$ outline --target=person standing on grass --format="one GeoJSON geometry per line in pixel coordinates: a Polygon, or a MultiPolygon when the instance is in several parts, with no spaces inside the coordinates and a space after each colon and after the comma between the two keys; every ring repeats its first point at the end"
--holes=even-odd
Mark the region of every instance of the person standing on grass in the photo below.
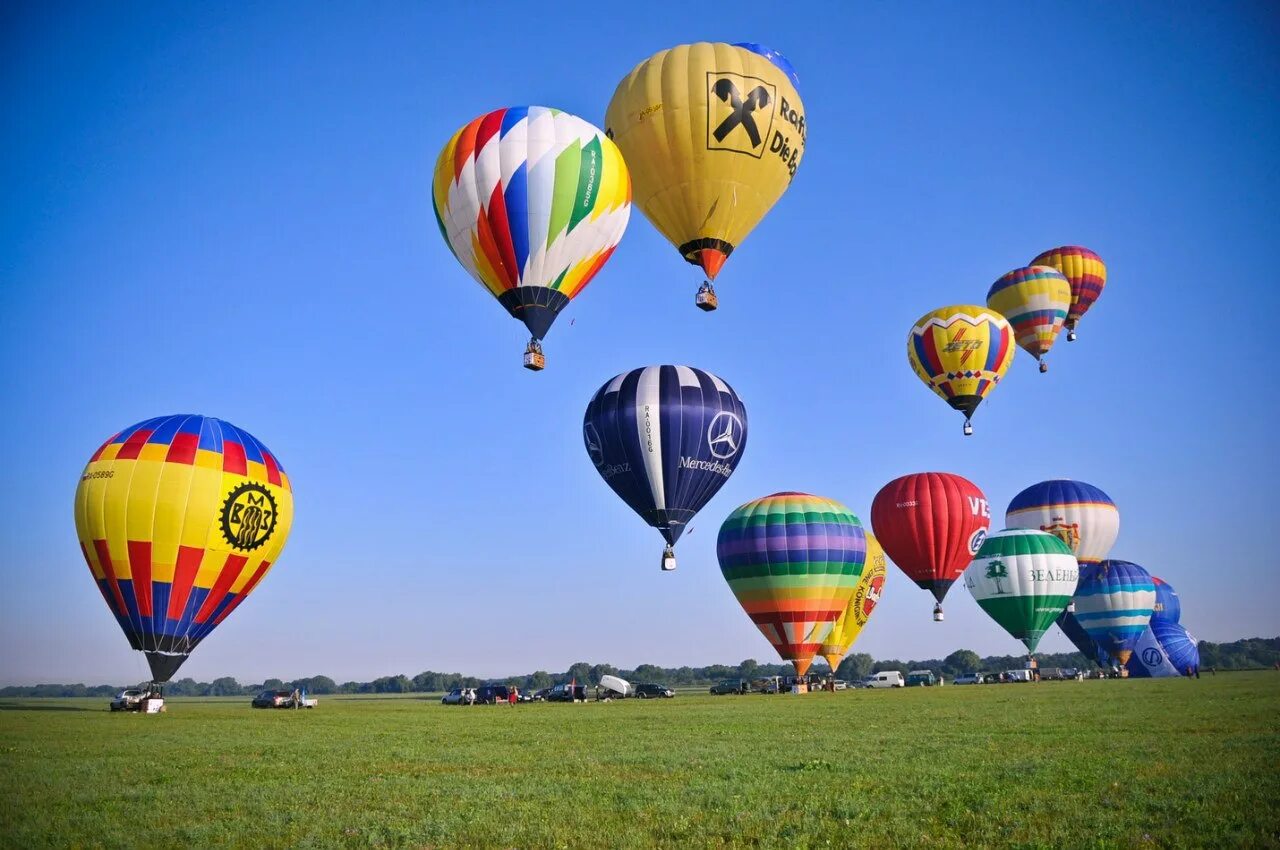
{"type": "Polygon", "coordinates": [[[513,706],[517,703],[518,699],[518,689],[514,685],[509,692],[508,699],[509,705],[513,706]]]}

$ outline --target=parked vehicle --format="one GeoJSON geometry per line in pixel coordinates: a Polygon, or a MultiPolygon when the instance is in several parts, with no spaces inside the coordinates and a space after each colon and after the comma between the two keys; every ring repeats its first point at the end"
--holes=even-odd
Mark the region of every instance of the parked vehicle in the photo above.
{"type": "Polygon", "coordinates": [[[849,688],[849,684],[846,680],[840,679],[834,679],[832,685],[833,683],[833,689],[837,691],[844,690],[849,688]]]}
{"type": "Polygon", "coordinates": [[[1005,682],[1032,682],[1032,671],[1028,669],[1005,670],[1005,682]]]}
{"type": "Polygon", "coordinates": [[[572,686],[566,683],[554,686],[546,695],[544,699],[549,702],[572,702],[575,700],[586,700],[586,686],[582,685],[572,686]]]}
{"type": "Polygon", "coordinates": [[[880,688],[905,687],[906,682],[901,671],[883,671],[872,675],[867,686],[871,688],[880,688]]]}
{"type": "Polygon", "coordinates": [[[905,684],[908,686],[933,686],[939,683],[939,680],[931,670],[915,670],[908,673],[905,684]]]}
{"type": "Polygon", "coordinates": [[[314,699],[303,699],[298,691],[284,689],[278,690],[268,689],[260,692],[251,702],[252,707],[259,708],[313,708],[317,705],[318,701],[314,699]]]}
{"type": "Polygon", "coordinates": [[[533,701],[545,701],[548,695],[553,689],[549,687],[547,688],[543,688],[533,692],[530,698],[533,701]]]}
{"type": "Polygon", "coordinates": [[[509,702],[509,689],[504,685],[497,685],[491,684],[482,686],[475,690],[476,698],[476,702],[482,704],[495,704],[499,702],[509,702]]]}
{"type": "Polygon", "coordinates": [[[452,690],[441,699],[442,704],[447,705],[467,705],[471,704],[475,701],[474,694],[475,689],[458,687],[452,690]]]}
{"type": "Polygon", "coordinates": [[[711,686],[709,691],[711,695],[742,694],[748,693],[751,689],[751,684],[745,680],[725,680],[715,685],[711,686]]]}
{"type": "Polygon", "coordinates": [[[662,685],[654,683],[643,683],[635,686],[634,690],[635,696],[641,699],[654,698],[673,698],[675,694],[674,690],[662,685]]]}
{"type": "Polygon", "coordinates": [[[143,702],[150,692],[140,689],[127,689],[122,691],[110,702],[109,707],[111,711],[143,711],[143,702]]]}
{"type": "Polygon", "coordinates": [[[751,690],[758,693],[775,694],[782,692],[783,686],[781,677],[777,676],[770,676],[751,681],[751,690]]]}
{"type": "Polygon", "coordinates": [[[600,680],[597,693],[598,698],[604,698],[617,699],[635,695],[635,688],[625,680],[613,675],[603,675],[600,680]]]}
{"type": "Polygon", "coordinates": [[[970,672],[956,677],[952,684],[959,685],[984,684],[988,681],[988,674],[976,672],[970,672]]]}

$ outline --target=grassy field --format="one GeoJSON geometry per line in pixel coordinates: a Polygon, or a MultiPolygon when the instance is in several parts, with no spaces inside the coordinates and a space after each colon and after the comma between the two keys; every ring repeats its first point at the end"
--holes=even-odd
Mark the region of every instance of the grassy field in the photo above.
{"type": "Polygon", "coordinates": [[[0,700],[0,840],[6,846],[490,846],[971,846],[987,844],[1041,847],[1280,846],[1280,674],[1265,672],[1172,681],[1095,681],[772,696],[681,695],[675,700],[456,708],[425,699],[323,698],[315,711],[254,711],[246,700],[172,699],[164,716],[110,714],[103,700],[0,700]]]}

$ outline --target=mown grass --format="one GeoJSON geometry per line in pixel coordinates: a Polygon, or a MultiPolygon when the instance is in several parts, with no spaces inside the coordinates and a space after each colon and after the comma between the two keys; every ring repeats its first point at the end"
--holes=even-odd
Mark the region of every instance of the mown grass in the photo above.
{"type": "Polygon", "coordinates": [[[674,700],[599,704],[453,708],[428,699],[323,699],[315,711],[255,711],[243,700],[173,699],[163,716],[109,714],[102,700],[0,700],[0,836],[6,846],[424,846],[551,847],[602,846],[941,846],[1015,845],[1029,847],[1280,846],[1280,673],[1264,672],[1172,681],[1052,683],[776,696],[719,697],[683,695],[674,700]]]}

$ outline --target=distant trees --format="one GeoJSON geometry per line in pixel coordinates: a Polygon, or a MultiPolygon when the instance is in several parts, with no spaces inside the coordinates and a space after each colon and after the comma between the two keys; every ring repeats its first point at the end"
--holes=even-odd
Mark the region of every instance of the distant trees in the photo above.
{"type": "Polygon", "coordinates": [[[982,660],[977,653],[966,649],[954,651],[942,661],[941,670],[946,676],[955,676],[970,672],[978,672],[981,666],[982,660]]]}
{"type": "Polygon", "coordinates": [[[846,656],[842,661],[837,669],[837,677],[849,681],[855,681],[863,679],[872,673],[875,660],[867,653],[855,653],[846,656]]]}

